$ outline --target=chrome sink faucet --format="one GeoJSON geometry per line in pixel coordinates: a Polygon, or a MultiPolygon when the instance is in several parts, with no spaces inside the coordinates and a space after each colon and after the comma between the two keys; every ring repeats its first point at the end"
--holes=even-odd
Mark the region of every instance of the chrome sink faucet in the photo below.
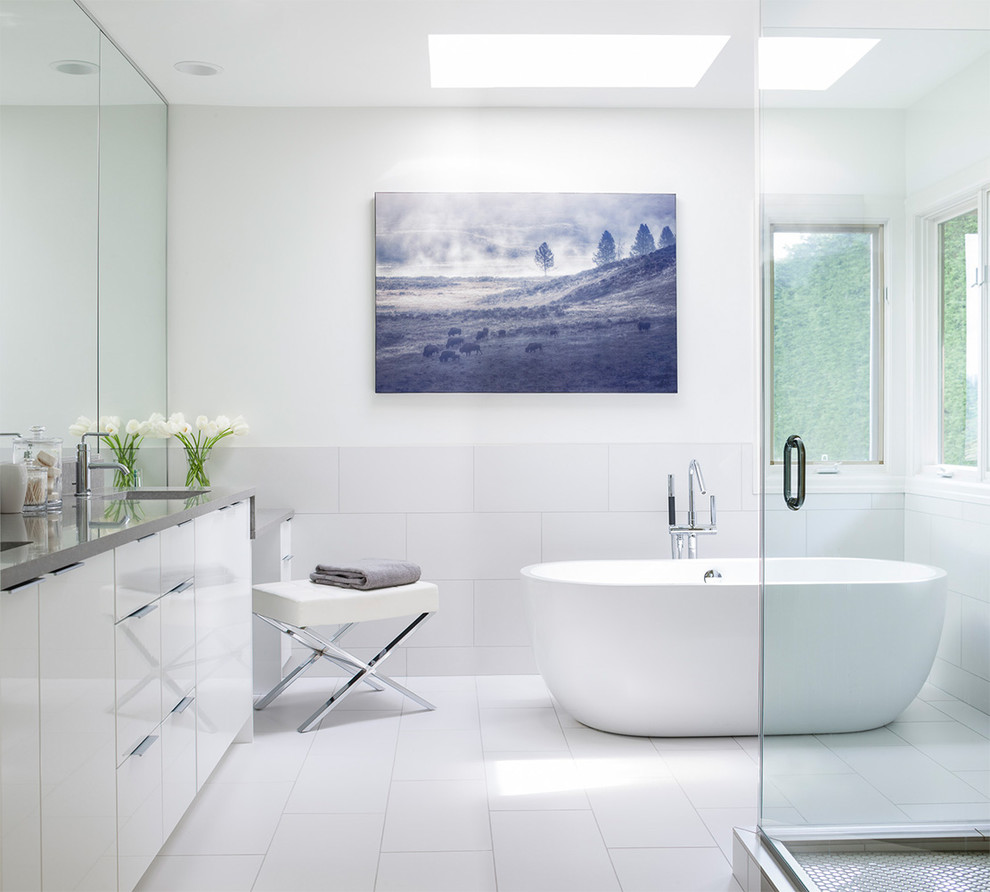
{"type": "Polygon", "coordinates": [[[671,537],[672,559],[697,558],[697,534],[717,534],[715,495],[710,494],[710,515],[708,524],[698,524],[695,508],[695,488],[696,484],[701,495],[707,494],[700,464],[696,459],[692,459],[689,465],[688,502],[687,525],[677,525],[674,495],[674,475],[668,475],[668,526],[671,537]]]}
{"type": "Polygon", "coordinates": [[[132,472],[123,464],[116,462],[108,462],[90,463],[88,445],[85,441],[86,437],[108,438],[109,434],[101,432],[86,432],[77,447],[76,476],[76,497],[88,497],[91,493],[89,472],[93,469],[111,469],[119,471],[129,476],[132,472]]]}

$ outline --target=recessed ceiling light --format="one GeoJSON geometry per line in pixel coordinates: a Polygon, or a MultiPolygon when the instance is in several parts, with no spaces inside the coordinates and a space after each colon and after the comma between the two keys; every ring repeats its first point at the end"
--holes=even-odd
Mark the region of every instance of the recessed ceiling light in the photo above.
{"type": "Polygon", "coordinates": [[[173,67],[179,72],[195,76],[213,76],[222,73],[223,69],[222,67],[213,63],[198,61],[182,61],[174,63],[173,67]]]}
{"type": "Polygon", "coordinates": [[[696,86],[730,38],[723,35],[655,35],[429,34],[431,86],[437,88],[688,88],[696,86]]]}
{"type": "Polygon", "coordinates": [[[805,90],[820,91],[827,90],[879,43],[879,39],[857,38],[764,37],[759,39],[759,87],[765,90],[805,90]]]}
{"type": "Polygon", "coordinates": [[[93,62],[78,60],[61,60],[50,63],[50,67],[61,73],[69,75],[87,75],[95,73],[99,71],[99,66],[93,62]]]}

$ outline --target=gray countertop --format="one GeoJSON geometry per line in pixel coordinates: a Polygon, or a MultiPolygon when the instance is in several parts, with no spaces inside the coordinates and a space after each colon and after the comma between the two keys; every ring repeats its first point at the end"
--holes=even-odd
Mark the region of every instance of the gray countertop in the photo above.
{"type": "MultiPolygon", "coordinates": [[[[213,488],[203,493],[185,498],[157,498],[135,499],[114,498],[113,493],[82,499],[67,495],[61,512],[35,516],[16,514],[0,516],[0,589],[8,589],[45,574],[239,501],[250,499],[252,537],[255,530],[254,489],[213,488]]],[[[152,496],[156,488],[148,487],[145,492],[152,496]]]]}

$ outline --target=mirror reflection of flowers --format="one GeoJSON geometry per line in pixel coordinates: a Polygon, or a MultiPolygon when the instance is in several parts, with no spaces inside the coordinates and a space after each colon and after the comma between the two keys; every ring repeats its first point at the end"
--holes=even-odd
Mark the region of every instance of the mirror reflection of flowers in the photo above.
{"type": "Polygon", "coordinates": [[[114,488],[124,488],[135,482],[134,473],[137,461],[137,454],[144,437],[166,439],[174,434],[162,413],[152,413],[147,420],[141,421],[132,418],[123,426],[119,416],[101,416],[98,424],[85,416],[79,416],[74,424],[70,425],[69,432],[81,438],[85,433],[98,432],[108,435],[100,438],[100,451],[107,446],[113,454],[116,461],[128,468],[128,473],[114,471],[114,488]]]}
{"type": "Polygon", "coordinates": [[[195,427],[186,421],[182,413],[175,413],[169,417],[168,423],[175,437],[183,444],[188,464],[186,487],[196,486],[209,487],[211,482],[204,466],[211,454],[213,448],[223,439],[229,436],[246,436],[250,430],[242,415],[231,419],[221,414],[211,421],[206,415],[199,415],[195,421],[195,427]]]}

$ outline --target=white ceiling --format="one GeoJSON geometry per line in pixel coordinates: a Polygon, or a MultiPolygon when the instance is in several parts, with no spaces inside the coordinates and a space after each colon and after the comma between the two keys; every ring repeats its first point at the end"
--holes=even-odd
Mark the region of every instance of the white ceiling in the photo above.
{"type": "MultiPolygon", "coordinates": [[[[755,55],[761,5],[753,0],[78,0],[173,104],[248,106],[468,106],[650,107],[751,108],[756,102],[755,55]],[[426,36],[431,33],[612,33],[727,34],[731,40],[695,89],[434,90],[430,88],[426,36]],[[197,78],[174,71],[173,63],[185,60],[208,61],[224,67],[222,75],[197,78]]],[[[943,81],[990,51],[990,32],[862,30],[841,33],[883,37],[881,44],[827,93],[765,94],[764,104],[815,107],[903,108],[913,104],[943,81]]],[[[857,0],[856,9],[863,10],[868,0],[857,0]]]]}

